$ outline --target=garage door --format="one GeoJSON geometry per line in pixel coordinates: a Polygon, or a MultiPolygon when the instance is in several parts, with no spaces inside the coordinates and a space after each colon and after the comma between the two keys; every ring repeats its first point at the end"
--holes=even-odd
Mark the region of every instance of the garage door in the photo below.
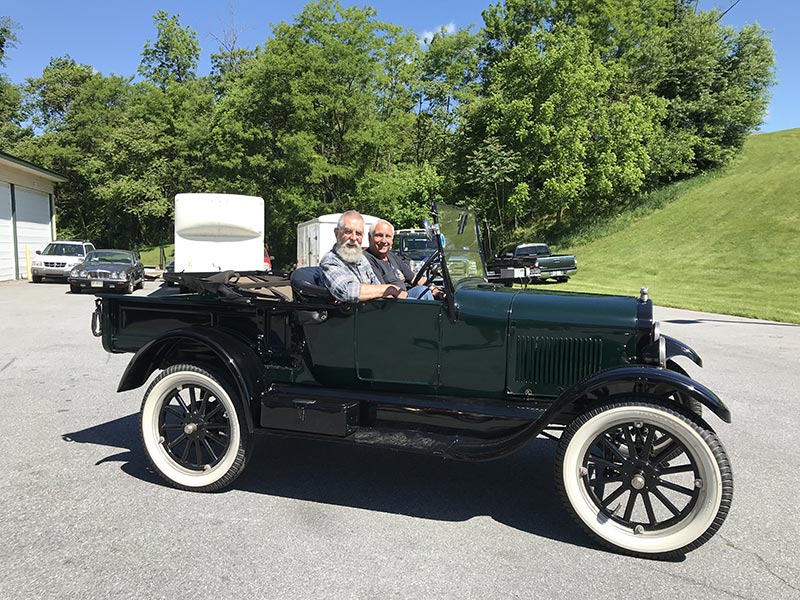
{"type": "Polygon", "coordinates": [[[14,193],[16,210],[17,254],[20,276],[24,276],[26,272],[26,245],[28,248],[31,256],[38,250],[43,250],[46,245],[52,241],[51,230],[50,199],[48,194],[26,188],[15,186],[14,193]]]}
{"type": "Polygon", "coordinates": [[[11,203],[10,184],[2,182],[0,182],[0,281],[12,279],[15,277],[14,265],[13,238],[13,234],[11,216],[11,203]]]}

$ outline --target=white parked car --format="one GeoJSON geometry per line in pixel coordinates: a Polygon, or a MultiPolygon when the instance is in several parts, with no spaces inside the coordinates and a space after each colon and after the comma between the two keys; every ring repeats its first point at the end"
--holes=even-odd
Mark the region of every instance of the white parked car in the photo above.
{"type": "Polygon", "coordinates": [[[96,249],[93,244],[84,240],[58,240],[48,244],[42,251],[37,251],[31,262],[32,279],[33,283],[39,283],[45,278],[58,278],[66,280],[73,268],[84,261],[88,253],[96,249]]]}

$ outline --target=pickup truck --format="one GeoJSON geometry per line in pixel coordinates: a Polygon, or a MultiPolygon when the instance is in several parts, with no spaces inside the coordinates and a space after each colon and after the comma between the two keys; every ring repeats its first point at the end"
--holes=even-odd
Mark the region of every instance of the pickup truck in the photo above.
{"type": "Polygon", "coordinates": [[[573,255],[552,255],[549,246],[543,243],[526,243],[504,247],[488,265],[488,276],[490,280],[499,280],[505,282],[530,283],[552,278],[559,282],[565,282],[577,272],[577,258],[573,255]]]}
{"type": "MultiPolygon", "coordinates": [[[[444,300],[380,299],[354,303],[337,303],[329,293],[320,267],[299,267],[289,277],[265,274],[246,278],[228,272],[184,281],[195,293],[130,297],[100,293],[92,319],[92,331],[111,353],[135,353],[117,385],[118,392],[146,386],[140,410],[139,435],[151,467],[170,485],[187,491],[210,492],[230,486],[246,467],[256,434],[292,437],[310,443],[330,442],[425,453],[452,459],[483,461],[507,456],[540,435],[555,442],[555,493],[590,538],[618,552],[646,558],[675,559],[707,542],[723,524],[732,501],[733,479],[729,458],[707,419],[731,420],[730,411],[716,394],[686,373],[679,360],[702,366],[701,358],[686,344],[661,333],[646,289],[631,297],[513,288],[486,282],[479,228],[472,211],[434,203],[427,238],[436,240],[437,248],[420,269],[416,278],[443,279],[444,300]]],[[[523,504],[550,512],[551,498],[528,498],[523,504]]]]}

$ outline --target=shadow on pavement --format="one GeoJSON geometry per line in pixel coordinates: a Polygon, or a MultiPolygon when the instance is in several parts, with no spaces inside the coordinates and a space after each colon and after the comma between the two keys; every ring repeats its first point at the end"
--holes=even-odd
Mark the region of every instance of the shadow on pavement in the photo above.
{"type": "Polygon", "coordinates": [[[798,324],[778,322],[754,320],[740,320],[718,319],[707,319],[662,319],[661,322],[682,325],[689,325],[705,323],[720,323],[746,325],[760,325],[784,327],[788,327],[795,328],[800,327],[798,324]]]}
{"type": "MultiPolygon", "coordinates": [[[[554,443],[546,440],[535,440],[514,455],[490,462],[468,463],[433,456],[354,446],[341,443],[286,438],[273,435],[257,435],[248,467],[231,488],[253,493],[270,495],[441,521],[465,521],[477,516],[488,516],[499,522],[519,530],[577,546],[600,549],[577,526],[559,500],[553,480],[554,443]]],[[[152,469],[140,443],[138,413],[61,436],[65,442],[87,443],[122,449],[96,463],[120,462],[122,471],[133,477],[152,483],[166,485],[152,469]]]]}

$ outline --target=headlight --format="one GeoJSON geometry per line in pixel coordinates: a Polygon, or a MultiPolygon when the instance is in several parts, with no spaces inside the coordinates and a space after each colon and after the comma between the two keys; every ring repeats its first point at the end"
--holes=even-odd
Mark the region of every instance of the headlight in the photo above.
{"type": "Polygon", "coordinates": [[[32,260],[31,263],[32,266],[41,267],[43,263],[42,262],[41,260],[32,260]]]}
{"type": "Polygon", "coordinates": [[[111,274],[111,278],[117,279],[122,277],[123,275],[122,273],[118,272],[112,272],[111,274]]]}
{"type": "Polygon", "coordinates": [[[71,277],[75,277],[79,276],[80,273],[78,269],[72,269],[70,273],[71,277]]]}
{"type": "Polygon", "coordinates": [[[84,278],[88,277],[88,273],[86,270],[82,270],[79,272],[79,276],[84,278]]]}

